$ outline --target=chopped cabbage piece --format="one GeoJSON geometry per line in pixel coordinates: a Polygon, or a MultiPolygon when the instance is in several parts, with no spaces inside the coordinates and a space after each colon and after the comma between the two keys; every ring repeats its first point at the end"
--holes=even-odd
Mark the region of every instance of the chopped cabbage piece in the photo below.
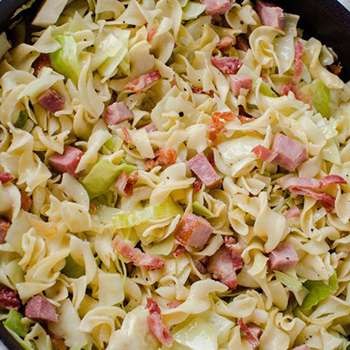
{"type": "Polygon", "coordinates": [[[187,5],[184,7],[183,12],[183,20],[188,20],[196,18],[202,13],[205,11],[206,6],[200,3],[192,2],[194,1],[189,1],[187,5]]]}
{"type": "Polygon", "coordinates": [[[329,118],[331,114],[330,105],[330,91],[328,87],[320,80],[316,80],[311,84],[311,88],[313,107],[314,105],[315,109],[325,117],[329,118]]]}
{"type": "Polygon", "coordinates": [[[285,273],[279,271],[275,271],[275,275],[276,279],[284,285],[290,290],[294,292],[298,292],[302,290],[303,289],[303,285],[302,284],[298,279],[291,276],[285,273]]]}
{"type": "Polygon", "coordinates": [[[272,89],[269,85],[264,82],[262,82],[260,86],[260,93],[263,95],[270,97],[278,97],[278,96],[272,89]]]}
{"type": "Polygon", "coordinates": [[[193,212],[196,214],[204,217],[209,219],[213,217],[213,213],[208,209],[197,201],[196,201],[192,203],[193,212]]]}
{"type": "Polygon", "coordinates": [[[63,269],[61,271],[62,273],[71,278],[78,278],[85,274],[85,269],[80,265],[69,255],[65,260],[65,265],[63,269]]]}
{"type": "Polygon", "coordinates": [[[22,321],[23,317],[22,314],[17,311],[12,309],[9,313],[6,320],[3,323],[6,328],[10,329],[18,335],[18,336],[23,337],[28,333],[29,329],[29,325],[25,323],[22,321]]]}
{"type": "Polygon", "coordinates": [[[15,127],[18,128],[23,129],[29,117],[27,112],[25,111],[20,111],[16,121],[14,124],[15,127]]]}

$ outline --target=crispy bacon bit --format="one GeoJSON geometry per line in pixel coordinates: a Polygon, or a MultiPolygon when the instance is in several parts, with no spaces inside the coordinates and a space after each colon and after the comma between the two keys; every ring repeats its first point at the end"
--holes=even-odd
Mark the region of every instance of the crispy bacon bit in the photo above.
{"type": "Polygon", "coordinates": [[[159,71],[152,71],[148,73],[146,73],[131,81],[125,86],[125,90],[129,92],[136,93],[140,92],[145,91],[150,88],[153,84],[161,78],[159,71]]]}
{"type": "Polygon", "coordinates": [[[14,181],[14,176],[11,174],[7,172],[0,172],[0,183],[5,184],[12,181],[13,179],[14,181]]]}
{"type": "Polygon", "coordinates": [[[0,244],[3,244],[5,242],[7,233],[11,224],[10,222],[0,217],[0,244]]]}
{"type": "Polygon", "coordinates": [[[332,73],[338,76],[341,74],[343,68],[341,64],[341,63],[337,62],[339,63],[336,63],[332,64],[327,67],[332,73]]]}
{"type": "Polygon", "coordinates": [[[194,86],[191,88],[193,93],[200,94],[205,94],[211,97],[215,96],[214,95],[214,91],[213,90],[205,91],[204,92],[203,88],[199,87],[194,87],[194,86]]]}
{"type": "Polygon", "coordinates": [[[236,48],[242,51],[246,51],[245,52],[249,50],[250,46],[249,47],[249,42],[245,34],[241,34],[236,37],[236,48]]]}
{"type": "Polygon", "coordinates": [[[132,195],[134,186],[137,182],[138,180],[138,176],[137,172],[133,172],[133,173],[129,175],[125,172],[123,171],[119,176],[117,180],[115,185],[117,192],[119,195],[127,197],[132,195]]]}
{"type": "Polygon", "coordinates": [[[203,154],[197,154],[196,156],[192,158],[188,161],[188,165],[189,167],[196,176],[209,188],[213,188],[220,184],[221,182],[221,178],[216,172],[214,168],[203,154]]]}
{"type": "Polygon", "coordinates": [[[201,189],[203,184],[202,183],[199,179],[198,180],[197,178],[193,184],[193,189],[195,193],[201,192],[200,191],[201,189]]]}
{"type": "Polygon", "coordinates": [[[133,113],[124,102],[115,102],[107,107],[104,113],[103,118],[105,121],[107,125],[116,125],[124,121],[129,120],[133,118],[133,113]]]}
{"type": "Polygon", "coordinates": [[[236,74],[241,66],[241,62],[239,58],[233,57],[218,57],[216,56],[211,58],[211,61],[213,65],[223,73],[226,74],[236,74]]]}
{"type": "Polygon", "coordinates": [[[238,324],[242,333],[252,347],[254,349],[258,348],[260,343],[259,339],[262,333],[262,332],[261,328],[254,324],[253,323],[247,324],[241,319],[238,319],[238,324]]]}
{"type": "Polygon", "coordinates": [[[243,267],[243,262],[241,256],[241,250],[239,245],[235,243],[234,238],[225,238],[224,245],[212,256],[209,258],[208,271],[213,274],[213,278],[219,280],[230,288],[234,290],[237,286],[237,280],[236,271],[243,267]]]}
{"type": "Polygon", "coordinates": [[[230,0],[201,0],[201,1],[206,7],[206,13],[211,16],[219,15],[223,15],[224,14],[230,10],[232,5],[232,1],[230,0]]]}
{"type": "Polygon", "coordinates": [[[26,211],[30,211],[33,202],[31,197],[24,191],[21,191],[21,208],[26,211]]]}
{"type": "Polygon", "coordinates": [[[162,269],[164,266],[164,260],[158,257],[149,255],[142,252],[139,248],[135,248],[129,243],[123,240],[116,236],[112,243],[114,249],[119,254],[126,259],[132,263],[133,265],[145,268],[147,270],[153,270],[162,269]]]}
{"type": "Polygon", "coordinates": [[[50,333],[51,342],[54,350],[66,350],[68,349],[65,344],[64,339],[57,336],[57,335],[50,333]]]}
{"type": "Polygon", "coordinates": [[[145,166],[145,170],[148,171],[152,170],[157,164],[156,165],[156,160],[154,159],[149,159],[147,160],[146,160],[144,164],[145,166]]]}
{"type": "Polygon", "coordinates": [[[297,207],[293,207],[289,209],[285,214],[285,215],[287,219],[291,219],[300,217],[301,212],[299,208],[297,207]]]}
{"type": "Polygon", "coordinates": [[[65,105],[65,100],[63,96],[59,94],[56,90],[50,89],[48,89],[38,97],[38,102],[41,106],[42,107],[52,113],[58,112],[59,111],[63,109],[65,105]]]}
{"type": "Polygon", "coordinates": [[[161,316],[161,311],[158,305],[154,299],[148,297],[146,309],[147,308],[149,312],[147,319],[147,323],[150,331],[157,340],[163,345],[169,348],[173,343],[173,339],[170,332],[169,328],[163,323],[161,316]]]}
{"type": "Polygon", "coordinates": [[[231,48],[234,43],[234,38],[230,36],[224,36],[219,42],[216,47],[220,50],[224,51],[230,48],[231,48]]]}
{"type": "Polygon", "coordinates": [[[0,286],[0,308],[11,309],[19,309],[21,305],[21,302],[16,292],[16,291],[13,290],[5,286],[0,286]]]}
{"type": "Polygon", "coordinates": [[[172,254],[175,258],[177,258],[187,252],[186,251],[186,250],[184,246],[180,245],[178,245],[175,250],[172,254]]]}
{"type": "Polygon", "coordinates": [[[213,228],[207,220],[202,217],[192,214],[185,214],[182,218],[175,230],[175,237],[182,245],[186,246],[190,246],[198,249],[202,249],[208,241],[210,236],[213,232],[213,228]]]}
{"type": "Polygon", "coordinates": [[[59,172],[64,173],[66,172],[74,176],[76,175],[76,169],[79,163],[82,156],[83,156],[83,152],[78,148],[71,146],[67,146],[65,149],[63,154],[56,154],[50,157],[49,158],[49,162],[54,169],[59,172]]]}
{"type": "Polygon", "coordinates": [[[209,139],[213,142],[215,142],[220,133],[224,131],[225,129],[225,125],[224,121],[230,121],[237,117],[236,116],[233,112],[229,111],[230,112],[214,112],[212,116],[212,124],[209,125],[208,130],[208,135],[209,139]]]}
{"type": "Polygon", "coordinates": [[[273,4],[268,3],[266,2],[258,1],[256,7],[257,12],[260,18],[263,25],[270,26],[274,27],[278,29],[283,29],[285,25],[285,17],[283,11],[283,9],[273,4]]]}
{"type": "Polygon", "coordinates": [[[156,164],[159,165],[164,166],[168,166],[176,163],[177,158],[177,154],[176,150],[171,148],[166,148],[168,149],[158,149],[155,154],[156,156],[156,164]]]}
{"type": "Polygon", "coordinates": [[[245,76],[231,75],[230,78],[230,84],[231,90],[235,96],[238,96],[240,94],[241,90],[241,89],[250,90],[252,89],[252,78],[245,76]]]}
{"type": "Polygon", "coordinates": [[[40,295],[36,295],[30,299],[27,303],[25,307],[25,316],[36,321],[58,322],[58,317],[55,306],[44,297],[40,295]]]}
{"type": "Polygon", "coordinates": [[[297,253],[294,248],[291,244],[283,243],[281,243],[280,245],[269,254],[269,263],[271,270],[275,270],[282,271],[289,269],[296,266],[299,260],[297,253]]]}
{"type": "Polygon", "coordinates": [[[157,28],[153,27],[149,29],[147,36],[147,40],[150,44],[151,43],[154,37],[157,33],[157,28]]]}
{"type": "Polygon", "coordinates": [[[294,83],[298,83],[300,81],[303,71],[303,63],[302,58],[304,50],[304,45],[298,38],[295,44],[295,49],[294,68],[294,72],[293,81],[294,83]]]}
{"type": "Polygon", "coordinates": [[[40,54],[38,58],[34,61],[33,65],[34,71],[34,75],[37,76],[38,76],[41,70],[45,67],[49,67],[51,66],[51,62],[50,57],[48,54],[40,54]]]}
{"type": "Polygon", "coordinates": [[[128,129],[126,127],[122,127],[121,129],[123,134],[124,140],[127,144],[132,144],[132,140],[128,129]]]}

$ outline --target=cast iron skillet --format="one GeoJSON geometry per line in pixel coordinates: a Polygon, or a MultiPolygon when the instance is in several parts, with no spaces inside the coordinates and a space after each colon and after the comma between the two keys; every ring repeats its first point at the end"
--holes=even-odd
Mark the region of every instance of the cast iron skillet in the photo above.
{"type": "MultiPolygon", "coordinates": [[[[315,37],[328,46],[332,47],[339,57],[339,59],[343,66],[342,78],[346,80],[350,79],[350,0],[344,0],[340,1],[332,0],[269,0],[284,8],[288,12],[297,14],[301,16],[299,24],[300,28],[304,29],[304,37],[315,37]],[[349,5],[347,10],[341,2],[349,5]]],[[[0,31],[7,30],[14,21],[19,20],[18,16],[14,18],[11,18],[18,8],[28,2],[28,0],[0,0],[0,31]]],[[[0,339],[12,350],[23,350],[4,328],[0,321],[0,339]]],[[[37,3],[29,9],[19,14],[29,23],[39,6],[41,1],[37,0],[37,3]]]]}

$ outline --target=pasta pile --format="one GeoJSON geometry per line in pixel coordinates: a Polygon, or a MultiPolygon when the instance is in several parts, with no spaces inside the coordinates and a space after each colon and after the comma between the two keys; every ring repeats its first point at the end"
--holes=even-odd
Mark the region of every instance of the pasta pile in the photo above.
{"type": "Polygon", "coordinates": [[[297,28],[298,16],[282,12],[283,25],[266,22],[263,11],[283,11],[271,4],[228,1],[229,5],[222,13],[213,13],[209,1],[175,0],[154,1],[82,0],[69,3],[46,1],[34,21],[36,30],[31,35],[31,41],[12,48],[3,33],[1,37],[3,52],[0,71],[0,319],[25,349],[196,350],[260,349],[264,350],[347,349],[350,326],[350,186],[350,86],[338,78],[337,56],[315,38],[305,40],[297,28]]]}

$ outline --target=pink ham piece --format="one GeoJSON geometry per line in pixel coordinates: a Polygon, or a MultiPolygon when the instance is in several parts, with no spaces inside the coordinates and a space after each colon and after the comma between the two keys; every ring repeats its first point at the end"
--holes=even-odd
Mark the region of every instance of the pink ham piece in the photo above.
{"type": "Polygon", "coordinates": [[[299,260],[297,253],[292,245],[287,243],[281,243],[280,245],[269,254],[269,263],[271,270],[275,270],[282,271],[295,267],[299,260]]]}
{"type": "Polygon", "coordinates": [[[221,180],[220,176],[217,174],[215,170],[206,157],[202,154],[198,154],[192,158],[188,161],[188,165],[192,172],[200,179],[203,184],[209,188],[213,188],[220,184],[221,180]]]}
{"type": "Polygon", "coordinates": [[[150,331],[153,335],[162,345],[166,347],[170,347],[173,343],[173,339],[170,332],[169,328],[163,323],[161,316],[161,311],[158,305],[154,299],[148,297],[146,307],[149,311],[149,315],[147,317],[147,323],[150,331]]]}
{"type": "Polygon", "coordinates": [[[10,222],[0,217],[0,244],[3,244],[5,242],[7,233],[9,229],[10,225],[10,222]]]}
{"type": "Polygon", "coordinates": [[[50,89],[47,90],[38,97],[38,103],[45,109],[52,113],[54,113],[63,109],[65,105],[65,100],[63,96],[59,94],[56,90],[50,89]]]}
{"type": "Polygon", "coordinates": [[[206,6],[206,13],[211,16],[219,15],[223,15],[224,14],[230,10],[234,1],[230,0],[204,0],[200,1],[206,6]]]}
{"type": "Polygon", "coordinates": [[[231,90],[235,96],[238,96],[240,94],[241,90],[242,89],[251,90],[252,88],[252,78],[245,76],[231,75],[230,78],[230,84],[231,90]]]}
{"type": "Polygon", "coordinates": [[[178,245],[172,254],[175,258],[177,258],[181,256],[186,253],[186,250],[184,246],[180,245],[178,245]]]}
{"type": "Polygon", "coordinates": [[[233,57],[212,57],[211,60],[212,64],[223,73],[226,74],[236,74],[241,66],[241,62],[239,58],[233,57]]]}
{"type": "Polygon", "coordinates": [[[301,345],[293,348],[292,350],[310,350],[310,349],[307,345],[303,344],[305,345],[301,345]]]}
{"type": "Polygon", "coordinates": [[[15,177],[11,174],[7,172],[0,172],[0,183],[5,184],[12,181],[14,178],[15,177]]]}
{"type": "Polygon", "coordinates": [[[235,42],[233,37],[229,36],[226,36],[222,38],[216,46],[218,50],[224,51],[230,48],[231,48],[234,43],[235,42]]]}
{"type": "Polygon", "coordinates": [[[153,84],[161,78],[159,71],[151,71],[153,72],[146,73],[131,81],[125,86],[125,90],[128,92],[136,93],[140,92],[145,91],[150,88],[153,84]]]}
{"type": "Polygon", "coordinates": [[[33,320],[37,321],[58,322],[58,317],[55,306],[51,303],[44,297],[40,295],[36,295],[30,299],[27,303],[25,307],[25,316],[33,320]]]}
{"type": "Polygon", "coordinates": [[[303,71],[303,63],[302,58],[304,51],[304,45],[298,38],[295,44],[295,49],[294,68],[294,72],[293,79],[294,83],[298,83],[300,81],[303,71]]]}
{"type": "Polygon", "coordinates": [[[133,114],[131,110],[129,109],[125,103],[121,102],[116,102],[108,106],[103,116],[104,119],[107,125],[116,125],[124,121],[129,120],[133,118],[133,114]]]}
{"type": "Polygon", "coordinates": [[[252,347],[254,349],[258,348],[258,347],[260,343],[259,339],[262,334],[262,329],[253,323],[247,324],[241,319],[238,319],[238,324],[243,335],[247,340],[252,347]]]}
{"type": "Polygon", "coordinates": [[[253,148],[253,153],[259,158],[265,161],[271,162],[275,163],[284,168],[290,171],[293,171],[304,162],[307,158],[307,154],[306,149],[303,144],[286,136],[282,134],[277,134],[274,139],[272,150],[270,150],[263,146],[259,145],[253,148]]]}
{"type": "Polygon", "coordinates": [[[133,189],[138,180],[138,176],[137,172],[135,172],[129,175],[125,172],[123,171],[119,176],[116,182],[115,186],[119,195],[126,197],[131,196],[133,193],[133,189]]]}
{"type": "Polygon", "coordinates": [[[145,268],[147,270],[156,270],[164,268],[164,260],[158,257],[149,255],[142,252],[139,248],[135,248],[129,243],[117,237],[113,241],[113,247],[117,252],[119,254],[134,265],[136,266],[145,268]]]}
{"type": "Polygon", "coordinates": [[[284,13],[283,12],[282,8],[279,7],[273,4],[268,3],[266,2],[258,1],[256,7],[257,12],[260,18],[263,25],[270,26],[274,27],[278,29],[284,29],[285,21],[284,13]]]}
{"type": "Polygon", "coordinates": [[[176,228],[175,233],[175,237],[181,244],[185,246],[189,246],[198,249],[200,249],[204,247],[213,231],[212,227],[208,221],[202,217],[198,216],[194,214],[185,214],[182,218],[176,228]]]}
{"type": "Polygon", "coordinates": [[[289,209],[285,214],[286,218],[289,219],[298,218],[300,216],[301,212],[299,208],[297,207],[293,207],[289,209]]]}
{"type": "Polygon", "coordinates": [[[78,148],[71,146],[67,146],[64,151],[63,155],[57,154],[54,155],[49,158],[49,162],[53,168],[57,171],[61,173],[65,173],[66,172],[74,176],[76,175],[76,169],[78,165],[83,154],[83,152],[78,148]]]}
{"type": "Polygon", "coordinates": [[[21,302],[16,292],[13,290],[5,286],[0,286],[0,308],[11,309],[19,309],[21,305],[21,302]]]}
{"type": "Polygon", "coordinates": [[[241,256],[241,251],[238,245],[233,240],[228,240],[226,239],[224,244],[214,255],[209,258],[208,271],[213,274],[213,278],[219,280],[230,288],[234,290],[237,286],[237,280],[236,271],[241,269],[243,266],[243,262],[241,256]]]}

